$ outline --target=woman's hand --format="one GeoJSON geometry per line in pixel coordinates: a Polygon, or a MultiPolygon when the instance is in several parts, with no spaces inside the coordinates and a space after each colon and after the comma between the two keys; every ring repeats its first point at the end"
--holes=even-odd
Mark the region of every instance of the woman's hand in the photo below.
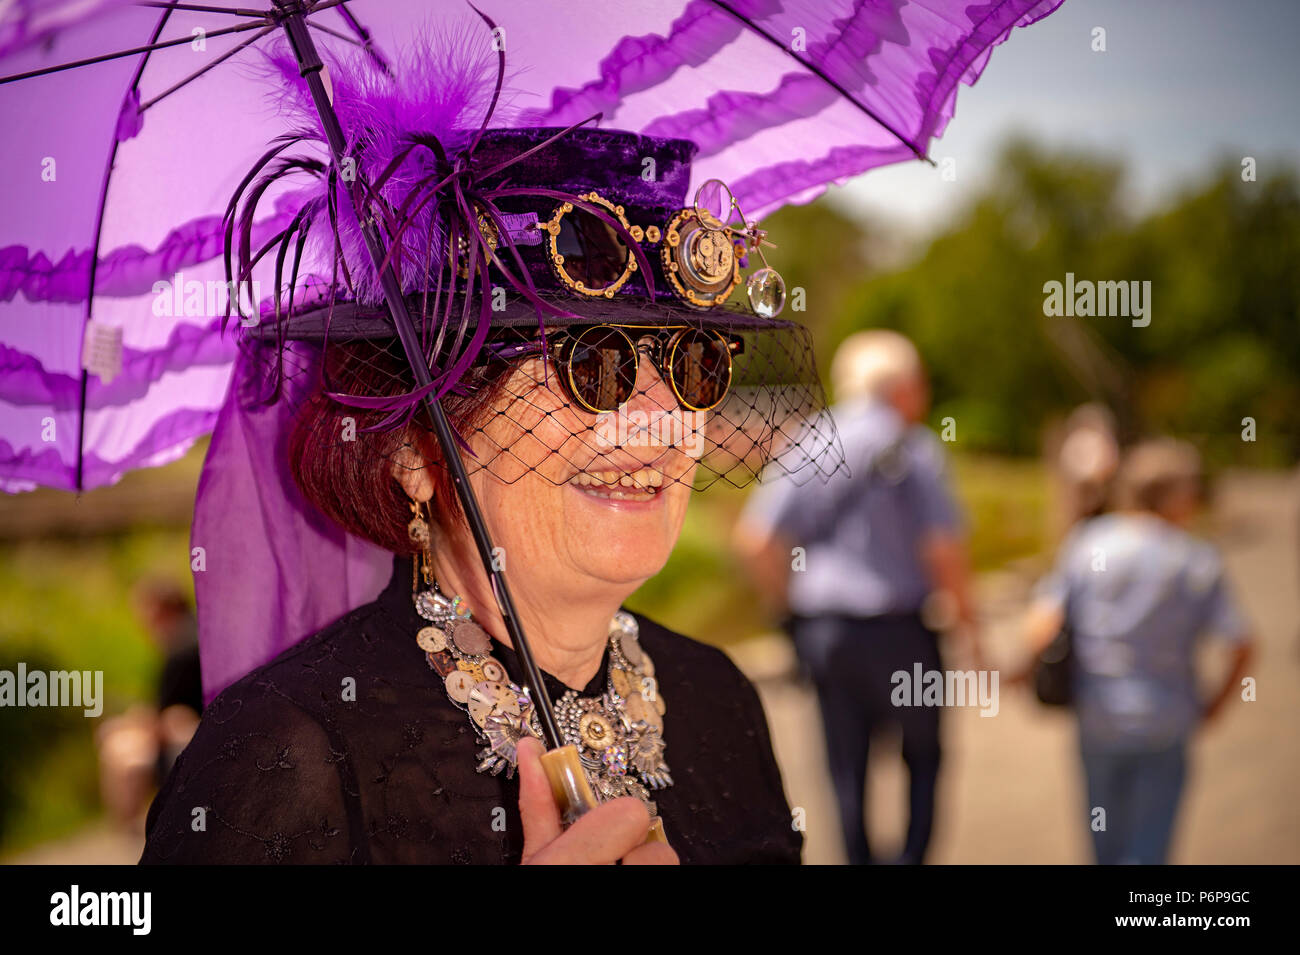
{"type": "Polygon", "coordinates": [[[520,811],[524,832],[523,864],[612,864],[620,859],[624,864],[679,865],[677,854],[663,842],[645,843],[650,821],[644,805],[634,797],[623,797],[603,804],[585,814],[566,831],[540,759],[544,751],[542,744],[533,737],[524,737],[518,745],[518,768],[520,776],[520,811]]]}

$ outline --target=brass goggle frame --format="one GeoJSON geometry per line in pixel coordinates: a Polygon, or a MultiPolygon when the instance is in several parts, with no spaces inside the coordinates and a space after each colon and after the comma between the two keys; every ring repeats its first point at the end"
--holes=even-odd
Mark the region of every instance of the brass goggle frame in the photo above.
{"type": "MultiPolygon", "coordinates": [[[[757,252],[764,268],[752,275],[749,284],[751,305],[756,313],[772,318],[784,305],[784,282],[767,264],[760,246],[771,245],[753,223],[746,223],[734,197],[720,180],[709,180],[698,189],[693,205],[675,212],[663,226],[633,224],[628,220],[624,207],[591,190],[578,198],[600,208],[619,223],[638,245],[657,247],[665,275],[675,295],[693,307],[707,309],[724,303],[740,281],[740,260],[749,248],[757,252]],[[702,199],[711,188],[717,191],[718,213],[701,207],[702,199]],[[779,301],[774,307],[771,303],[773,281],[779,286],[779,301]],[[760,301],[755,301],[756,277],[763,280],[756,285],[767,296],[760,301]],[[737,215],[744,227],[738,228],[730,224],[737,215]]],[[[573,202],[559,203],[549,220],[536,222],[536,227],[545,234],[547,259],[558,280],[571,291],[584,296],[612,298],[639,269],[637,259],[620,234],[602,222],[616,237],[626,253],[621,274],[597,288],[569,273],[559,243],[564,219],[576,211],[573,202]]]]}

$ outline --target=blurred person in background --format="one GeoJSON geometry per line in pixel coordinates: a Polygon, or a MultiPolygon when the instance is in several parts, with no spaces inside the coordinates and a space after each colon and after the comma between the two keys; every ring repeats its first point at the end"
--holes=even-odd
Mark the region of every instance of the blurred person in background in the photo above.
{"type": "Polygon", "coordinates": [[[1188,745],[1194,732],[1217,716],[1238,687],[1252,652],[1248,629],[1236,606],[1217,549],[1187,532],[1203,501],[1203,480],[1198,452],[1185,442],[1162,438],[1135,445],[1123,460],[1116,481],[1116,511],[1079,524],[1062,545],[1053,573],[1040,585],[1040,595],[1029,612],[1027,636],[1036,654],[1067,626],[1073,643],[1073,693],[1094,845],[1098,863],[1162,864],[1167,860],[1173,827],[1187,775],[1188,745]],[[1219,636],[1234,647],[1229,674],[1207,701],[1199,699],[1195,663],[1196,642],[1205,635],[1219,636]]]}
{"type": "Polygon", "coordinates": [[[111,816],[122,825],[140,827],[152,793],[162,784],[176,759],[195,733],[203,707],[196,619],[190,597],[172,581],[157,579],[144,582],[136,593],[136,611],[164,657],[154,704],[139,704],[105,721],[96,734],[99,753],[101,796],[111,816]]]}
{"type": "Polygon", "coordinates": [[[920,663],[924,671],[941,670],[937,633],[921,615],[930,596],[945,593],[978,666],[978,649],[970,591],[969,561],[958,509],[945,483],[944,455],[937,437],[921,424],[929,410],[929,387],[921,359],[911,341],[893,331],[875,330],[849,336],[836,353],[831,372],[838,403],[832,410],[851,469],[851,478],[840,474],[826,484],[794,485],[787,477],[761,486],[751,497],[735,531],[735,547],[773,611],[786,618],[800,660],[816,686],[849,863],[881,861],[871,853],[864,817],[867,764],[872,735],[892,726],[901,730],[903,759],[909,774],[909,821],[900,863],[922,863],[932,832],[940,757],[939,707],[893,707],[893,674],[920,663]]]}
{"type": "Polygon", "coordinates": [[[202,689],[195,613],[189,596],[173,582],[164,580],[148,581],[140,590],[139,612],[155,642],[164,655],[164,665],[159,679],[157,706],[161,713],[173,706],[182,706],[197,716],[202,710],[202,689]]]}
{"type": "Polygon", "coordinates": [[[1061,525],[1066,531],[1079,521],[1098,516],[1106,511],[1120,459],[1120,451],[1114,416],[1103,404],[1091,403],[1078,406],[1067,419],[1059,446],[1048,458],[1057,483],[1061,525]]]}

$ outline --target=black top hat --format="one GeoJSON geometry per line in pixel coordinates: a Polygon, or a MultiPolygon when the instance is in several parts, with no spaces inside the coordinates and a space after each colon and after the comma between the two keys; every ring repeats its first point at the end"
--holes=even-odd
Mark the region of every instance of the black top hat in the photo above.
{"type": "MultiPolygon", "coordinates": [[[[453,155],[434,138],[411,135],[406,153],[383,164],[363,156],[362,166],[375,171],[364,197],[384,225],[411,312],[426,322],[456,324],[469,313],[464,299],[480,297],[479,316],[492,328],[551,327],[604,323],[679,324],[740,330],[787,329],[794,323],[775,319],[784,303],[784,283],[766,264],[743,283],[741,269],[755,251],[760,257],[763,234],[743,219],[725,186],[715,180],[688,196],[693,143],[603,128],[486,129],[479,141],[453,155]]],[[[390,338],[395,334],[347,200],[330,203],[327,191],[304,208],[332,217],[336,281],[316,281],[263,307],[262,321],[248,333],[258,339],[337,341],[390,338]]],[[[248,193],[260,197],[275,174],[303,171],[301,165],[286,164],[248,193]]],[[[241,222],[251,230],[254,204],[245,206],[241,222]]],[[[281,261],[286,260],[293,234],[282,237],[281,261]]],[[[241,256],[239,275],[245,279],[251,270],[241,256]]],[[[231,236],[240,195],[231,204],[231,236]]],[[[252,243],[242,236],[241,248],[252,251],[252,243]]],[[[340,181],[335,189],[359,188],[340,181]]]]}

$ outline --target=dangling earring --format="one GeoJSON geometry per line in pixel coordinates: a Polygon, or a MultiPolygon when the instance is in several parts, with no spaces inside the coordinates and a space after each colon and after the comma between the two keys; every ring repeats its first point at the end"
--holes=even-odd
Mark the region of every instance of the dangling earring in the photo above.
{"type": "Polygon", "coordinates": [[[408,524],[408,535],[411,541],[420,548],[420,553],[413,562],[413,593],[418,591],[421,576],[426,588],[432,585],[431,530],[429,520],[432,516],[428,506],[411,499],[412,518],[408,524]]]}

